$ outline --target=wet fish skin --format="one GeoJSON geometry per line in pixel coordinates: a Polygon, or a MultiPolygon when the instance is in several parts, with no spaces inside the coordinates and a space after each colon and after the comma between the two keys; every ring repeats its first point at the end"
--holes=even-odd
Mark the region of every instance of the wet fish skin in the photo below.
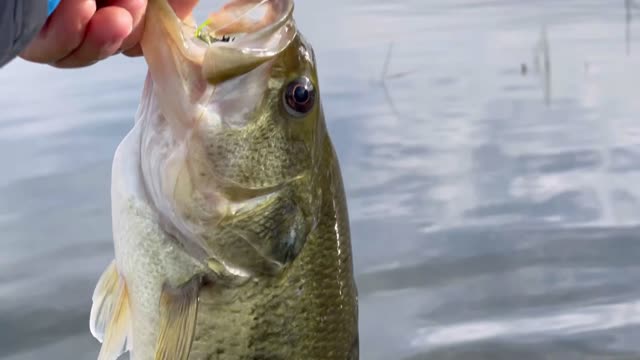
{"type": "MultiPolygon", "coordinates": [[[[263,125],[232,130],[209,139],[216,148],[212,155],[215,166],[226,168],[231,161],[237,167],[232,171],[217,171],[229,174],[234,183],[249,187],[281,185],[280,193],[303,213],[312,218],[307,225],[314,228],[305,237],[299,253],[289,260],[276,250],[268,256],[283,265],[275,274],[265,271],[241,287],[229,287],[211,282],[201,290],[195,336],[190,359],[236,359],[241,360],[268,359],[351,360],[359,359],[357,291],[353,275],[352,254],[347,206],[339,164],[326,127],[322,105],[319,100],[312,116],[303,120],[291,118],[283,113],[281,98],[282,89],[290,80],[307,75],[319,89],[313,50],[299,33],[291,43],[273,63],[272,88],[266,95],[256,122],[263,125]],[[283,182],[296,176],[294,181],[283,182]],[[293,123],[301,120],[307,124],[293,123]],[[247,138],[253,139],[248,142],[241,141],[247,138]],[[271,165],[259,166],[265,162],[271,165]]],[[[256,224],[282,224],[291,212],[270,212],[267,206],[247,220],[256,224]]],[[[219,236],[211,236],[207,242],[220,243],[219,236]]],[[[253,225],[239,222],[241,228],[248,229],[253,225]]],[[[251,258],[249,250],[237,257],[251,258]]]]}
{"type": "Polygon", "coordinates": [[[319,222],[315,230],[311,233],[298,257],[279,274],[273,277],[262,277],[241,287],[227,288],[209,284],[201,290],[196,332],[192,350],[192,359],[261,359],[358,360],[357,290],[352,278],[352,263],[349,240],[349,228],[338,166],[329,144],[324,145],[326,154],[323,160],[328,170],[321,181],[326,185],[323,196],[319,222]]]}
{"type": "MultiPolygon", "coordinates": [[[[135,126],[119,146],[113,163],[112,206],[116,259],[102,276],[94,294],[90,330],[103,344],[99,360],[114,359],[128,349],[133,360],[242,359],[271,359],[358,360],[358,303],[353,271],[348,212],[338,161],[326,127],[313,49],[282,10],[292,9],[292,0],[269,0],[286,16],[275,31],[284,36],[284,46],[264,60],[242,51],[207,51],[204,58],[185,43],[183,29],[164,0],[150,1],[149,17],[142,45],[150,68],[135,126]],[[316,91],[315,105],[304,115],[291,115],[283,101],[283,92],[291,82],[301,78],[309,79],[316,91]],[[215,64],[221,58],[229,63],[215,64]]],[[[234,0],[231,5],[250,5],[258,0],[234,0]]]]}

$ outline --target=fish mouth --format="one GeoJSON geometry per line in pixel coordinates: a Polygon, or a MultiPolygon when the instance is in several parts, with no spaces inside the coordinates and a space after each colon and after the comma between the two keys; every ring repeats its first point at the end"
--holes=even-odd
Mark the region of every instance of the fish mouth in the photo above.
{"type": "Polygon", "coordinates": [[[219,83],[252,70],[276,56],[284,50],[294,38],[296,31],[292,16],[294,7],[293,0],[234,0],[223,7],[220,11],[212,13],[202,26],[198,27],[194,34],[196,39],[207,45],[204,51],[202,66],[202,76],[211,84],[219,83]],[[251,14],[256,13],[262,14],[256,18],[252,18],[251,14]]]}
{"type": "Polygon", "coordinates": [[[293,18],[294,0],[232,0],[217,11],[211,13],[203,23],[198,25],[192,15],[180,21],[164,0],[160,0],[155,3],[160,8],[156,12],[164,27],[165,33],[171,40],[171,45],[183,59],[200,68],[202,77],[210,84],[214,85],[252,70],[284,51],[295,36],[296,30],[293,18]]]}
{"type": "MultiPolygon", "coordinates": [[[[141,151],[142,175],[149,200],[162,216],[185,237],[193,238],[196,231],[189,225],[185,214],[214,213],[225,201],[217,195],[226,188],[239,200],[258,197],[279,188],[250,189],[224,180],[225,174],[213,174],[223,178],[219,184],[201,169],[209,169],[206,151],[207,137],[225,126],[242,126],[246,123],[247,115],[268,85],[271,61],[288,48],[296,38],[297,32],[293,18],[293,0],[233,0],[209,16],[204,25],[197,25],[192,15],[181,21],[166,0],[149,0],[141,44],[149,72],[140,108],[137,117],[141,127],[141,151]],[[194,200],[194,196],[203,194],[203,205],[194,200]],[[256,12],[263,14],[256,18],[250,16],[256,12]]],[[[206,249],[205,245],[196,240],[198,249],[206,249]]],[[[206,251],[193,250],[195,256],[199,256],[206,251]]]]}
{"type": "MultiPolygon", "coordinates": [[[[241,36],[241,42],[260,40],[270,36],[284,25],[292,16],[294,6],[292,0],[233,0],[225,5],[218,11],[211,13],[204,23],[195,29],[195,37],[210,45],[214,42],[234,42],[235,38],[230,36],[241,36]]],[[[189,28],[193,27],[193,19],[189,18],[183,23],[189,28]]]]}
{"type": "MultiPolygon", "coordinates": [[[[144,131],[149,136],[150,146],[164,146],[171,157],[153,159],[156,169],[145,176],[151,184],[157,183],[158,197],[175,198],[181,172],[185,171],[185,164],[193,162],[195,167],[208,168],[194,159],[207,159],[205,148],[209,137],[224,128],[245,126],[250,113],[268,85],[271,64],[267,63],[286,50],[296,37],[297,31],[293,18],[294,0],[232,0],[217,11],[211,13],[203,24],[198,26],[192,14],[183,20],[178,17],[166,0],[149,0],[144,32],[141,43],[145,59],[149,68],[149,92],[156,100],[153,111],[149,112],[160,119],[144,131]]],[[[225,180],[223,174],[219,174],[223,184],[241,197],[248,197],[274,190],[270,188],[260,189],[247,189],[225,180]]],[[[191,181],[192,175],[185,177],[184,183],[191,181]]]]}
{"type": "MultiPolygon", "coordinates": [[[[156,95],[162,101],[159,105],[162,113],[172,124],[175,133],[182,133],[193,128],[202,117],[210,117],[208,123],[219,123],[220,111],[211,111],[213,99],[232,90],[233,86],[223,86],[233,79],[249,73],[256,77],[251,83],[266,82],[264,76],[260,78],[251,71],[280,55],[295,39],[297,31],[293,18],[294,0],[232,0],[218,11],[211,13],[205,23],[197,25],[192,15],[183,20],[178,17],[166,0],[149,0],[144,32],[141,43],[156,95]],[[251,17],[258,12],[261,16],[251,17]]],[[[236,106],[241,109],[245,106],[240,103],[236,106]]]]}

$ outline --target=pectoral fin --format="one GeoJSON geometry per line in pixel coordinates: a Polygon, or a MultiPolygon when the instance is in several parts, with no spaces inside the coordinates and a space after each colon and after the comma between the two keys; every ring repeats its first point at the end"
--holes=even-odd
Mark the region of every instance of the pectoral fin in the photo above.
{"type": "Polygon", "coordinates": [[[165,286],[161,294],[160,307],[161,314],[160,325],[160,333],[156,349],[155,360],[187,360],[191,349],[195,329],[198,301],[201,278],[194,278],[182,287],[178,288],[173,288],[169,286],[165,286]]]}
{"type": "Polygon", "coordinates": [[[98,360],[116,360],[120,355],[129,350],[131,346],[130,325],[130,312],[128,298],[128,293],[126,283],[123,278],[119,275],[114,261],[108,267],[102,275],[94,291],[90,320],[90,330],[94,337],[100,341],[102,345],[98,360]]]}

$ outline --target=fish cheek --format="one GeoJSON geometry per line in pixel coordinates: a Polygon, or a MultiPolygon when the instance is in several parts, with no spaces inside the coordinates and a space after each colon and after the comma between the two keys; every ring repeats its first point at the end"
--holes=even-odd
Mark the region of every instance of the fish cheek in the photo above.
{"type": "Polygon", "coordinates": [[[292,189],[285,189],[276,194],[254,214],[249,214],[240,222],[236,221],[237,231],[243,235],[244,239],[257,248],[266,257],[282,266],[287,264],[294,260],[301,250],[311,229],[311,223],[305,210],[304,201],[298,197],[292,189]]]}
{"type": "Polygon", "coordinates": [[[278,207],[268,217],[263,223],[260,230],[261,233],[257,233],[257,239],[263,239],[271,257],[280,264],[285,265],[293,261],[300,252],[311,229],[309,218],[301,206],[293,201],[281,201],[278,207]]]}
{"type": "Polygon", "coordinates": [[[309,168],[309,152],[305,143],[300,141],[292,141],[282,125],[266,116],[259,121],[238,129],[228,129],[203,137],[210,168],[209,170],[219,178],[247,188],[261,188],[277,186],[297,176],[309,168]]]}
{"type": "Polygon", "coordinates": [[[298,200],[293,191],[285,189],[271,195],[261,204],[254,208],[239,212],[224,219],[219,225],[219,231],[216,236],[210,239],[223,260],[227,263],[255,274],[266,274],[273,275],[277,273],[285,266],[293,261],[300,252],[312,228],[312,222],[305,208],[303,201],[298,200]]]}

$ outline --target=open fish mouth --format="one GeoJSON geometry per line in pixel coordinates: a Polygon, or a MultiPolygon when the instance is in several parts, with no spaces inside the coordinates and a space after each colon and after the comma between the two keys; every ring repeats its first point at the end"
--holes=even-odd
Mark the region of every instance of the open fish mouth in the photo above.
{"type": "Polygon", "coordinates": [[[162,19],[166,32],[183,58],[195,66],[201,66],[201,76],[211,84],[216,84],[248,71],[275,57],[285,49],[295,36],[296,30],[292,16],[294,7],[293,0],[232,0],[216,12],[212,12],[204,22],[198,25],[191,16],[181,22],[172,12],[162,11],[162,19]]]}
{"type": "MultiPolygon", "coordinates": [[[[230,85],[223,89],[218,85],[232,79],[244,78],[247,83],[267,82],[265,78],[248,80],[246,74],[275,58],[285,50],[296,39],[297,31],[293,17],[293,0],[233,0],[225,5],[218,11],[211,13],[204,23],[198,26],[192,16],[183,20],[179,19],[166,0],[150,1],[142,47],[156,90],[164,101],[160,106],[164,115],[187,128],[193,127],[195,121],[203,116],[203,107],[209,107],[209,113],[221,113],[211,103],[212,92],[227,94],[240,87],[230,85]]],[[[234,111],[223,111],[228,114],[234,111]]]]}
{"type": "Polygon", "coordinates": [[[198,38],[208,44],[219,41],[226,42],[231,42],[235,40],[234,35],[239,36],[250,36],[255,38],[263,35],[281,27],[291,16],[293,8],[293,3],[286,1],[262,0],[235,0],[225,5],[221,10],[211,13],[207,19],[200,25],[196,28],[195,37],[198,38]]]}

